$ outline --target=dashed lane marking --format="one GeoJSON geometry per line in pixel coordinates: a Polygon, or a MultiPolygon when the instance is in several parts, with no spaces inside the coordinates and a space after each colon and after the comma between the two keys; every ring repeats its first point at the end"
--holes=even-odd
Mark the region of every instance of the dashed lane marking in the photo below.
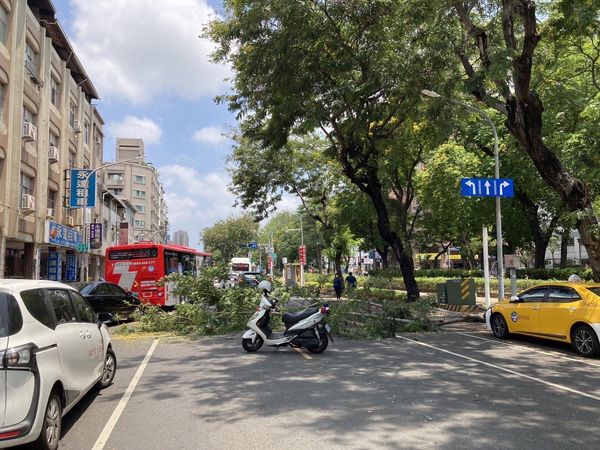
{"type": "Polygon", "coordinates": [[[297,347],[292,347],[295,351],[302,355],[305,359],[312,360],[313,358],[309,355],[302,349],[297,347]]]}

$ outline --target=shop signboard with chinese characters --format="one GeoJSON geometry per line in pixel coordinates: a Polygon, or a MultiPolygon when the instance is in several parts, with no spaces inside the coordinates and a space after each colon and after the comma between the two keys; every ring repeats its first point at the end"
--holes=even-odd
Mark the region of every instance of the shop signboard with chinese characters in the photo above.
{"type": "Polygon", "coordinates": [[[76,249],[78,244],[82,243],[82,234],[74,229],[52,221],[46,221],[45,228],[45,242],[49,244],[76,249]]]}
{"type": "Polygon", "coordinates": [[[299,246],[298,249],[299,259],[302,266],[306,265],[306,246],[299,246]]]}
{"type": "Polygon", "coordinates": [[[102,231],[102,223],[90,223],[89,226],[89,249],[100,249],[102,246],[102,240],[103,236],[102,231]]]}
{"type": "Polygon", "coordinates": [[[70,169],[70,187],[69,206],[72,208],[77,208],[85,206],[88,207],[94,207],[96,204],[96,173],[89,169],[70,169]],[[86,195],[86,189],[87,191],[87,202],[85,201],[86,195]]]}
{"type": "Polygon", "coordinates": [[[125,245],[129,244],[128,238],[129,234],[129,224],[126,222],[121,222],[119,225],[118,241],[118,245],[125,245]]]}
{"type": "Polygon", "coordinates": [[[62,276],[61,269],[62,271],[61,253],[54,251],[50,251],[48,254],[48,261],[47,276],[48,280],[55,281],[62,281],[62,276]]]}
{"type": "Polygon", "coordinates": [[[77,275],[77,259],[76,254],[72,253],[67,253],[66,258],[66,266],[65,281],[68,282],[76,281],[77,275]]]}

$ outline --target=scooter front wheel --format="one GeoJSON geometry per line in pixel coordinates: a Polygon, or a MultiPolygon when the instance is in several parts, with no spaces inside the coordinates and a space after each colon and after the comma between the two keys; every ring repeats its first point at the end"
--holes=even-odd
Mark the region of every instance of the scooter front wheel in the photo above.
{"type": "Polygon", "coordinates": [[[310,346],[306,347],[308,351],[314,354],[319,354],[324,352],[328,346],[328,337],[326,333],[321,333],[320,336],[320,344],[317,346],[310,346]]]}
{"type": "Polygon", "coordinates": [[[254,342],[254,344],[251,339],[242,339],[242,345],[244,349],[248,352],[254,352],[258,350],[262,347],[264,341],[263,341],[262,337],[258,336],[257,336],[254,342]]]}

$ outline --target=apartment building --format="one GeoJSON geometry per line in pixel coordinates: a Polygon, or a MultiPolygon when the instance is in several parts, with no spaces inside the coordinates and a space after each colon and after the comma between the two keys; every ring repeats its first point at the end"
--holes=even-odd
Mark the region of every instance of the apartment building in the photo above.
{"type": "Polygon", "coordinates": [[[136,138],[117,138],[116,151],[116,163],[107,168],[105,177],[106,187],[113,195],[121,199],[125,199],[135,208],[135,215],[133,223],[134,242],[147,241],[162,243],[167,243],[168,224],[164,188],[160,183],[158,171],[149,163],[144,161],[145,153],[143,140],[136,138]],[[136,160],[137,155],[142,157],[136,160]]]}
{"type": "Polygon", "coordinates": [[[177,245],[180,245],[188,247],[189,245],[189,237],[187,231],[179,230],[174,233],[173,238],[173,243],[177,245]]]}
{"type": "MultiPolygon", "coordinates": [[[[103,164],[103,120],[92,101],[98,98],[98,94],[55,17],[55,10],[51,0],[0,0],[0,277],[48,278],[69,281],[76,279],[80,266],[100,267],[101,249],[85,254],[77,254],[77,246],[82,243],[83,217],[82,208],[72,208],[68,206],[70,168],[95,168],[103,164]]],[[[102,208],[90,209],[88,221],[102,220],[102,208]]],[[[101,189],[97,189],[97,206],[102,202],[101,189]]],[[[84,277],[99,275],[85,272],[84,277]]]]}

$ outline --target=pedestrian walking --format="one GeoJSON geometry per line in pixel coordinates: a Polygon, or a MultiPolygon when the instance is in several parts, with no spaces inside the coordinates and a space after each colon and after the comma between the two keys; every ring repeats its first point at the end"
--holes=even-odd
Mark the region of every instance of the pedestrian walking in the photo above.
{"type": "Polygon", "coordinates": [[[344,284],[341,272],[337,272],[334,279],[333,284],[334,289],[336,294],[336,298],[339,300],[340,299],[344,289],[344,284]]]}
{"type": "Polygon", "coordinates": [[[346,278],[346,282],[349,288],[356,288],[357,286],[357,280],[355,276],[354,276],[352,272],[349,272],[347,277],[346,278]]]}

